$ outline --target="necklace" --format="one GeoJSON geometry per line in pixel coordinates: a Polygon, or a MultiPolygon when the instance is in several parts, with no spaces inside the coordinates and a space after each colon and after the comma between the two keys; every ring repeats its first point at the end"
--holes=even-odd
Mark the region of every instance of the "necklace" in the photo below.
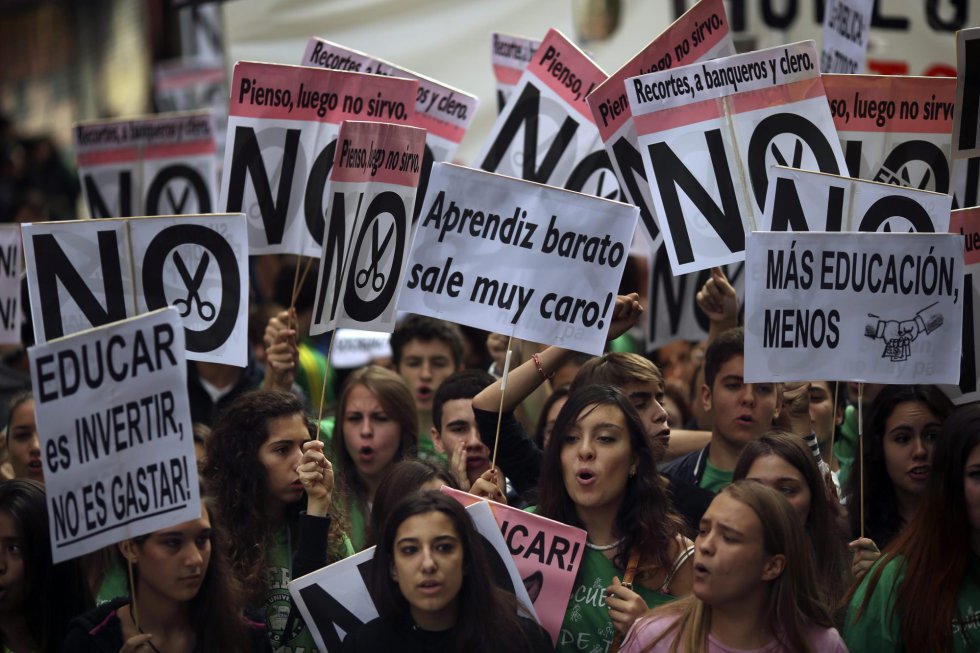
{"type": "MultiPolygon", "coordinates": [[[[133,613],[132,605],[130,605],[130,613],[131,619],[133,623],[137,628],[140,634],[146,634],[140,625],[135,621],[135,617],[133,613]]],[[[152,650],[156,653],[161,653],[159,649],[151,641],[147,640],[145,643],[149,645],[152,650]]]]}
{"type": "Polygon", "coordinates": [[[621,538],[616,541],[606,545],[597,545],[587,540],[585,544],[587,548],[598,551],[607,551],[615,548],[619,546],[624,542],[625,538],[621,538]]]}

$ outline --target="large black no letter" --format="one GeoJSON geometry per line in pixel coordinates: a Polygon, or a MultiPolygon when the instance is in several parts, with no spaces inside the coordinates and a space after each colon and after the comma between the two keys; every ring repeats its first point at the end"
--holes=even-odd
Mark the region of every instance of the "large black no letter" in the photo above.
{"type": "Polygon", "coordinates": [[[219,308],[210,327],[200,331],[185,328],[186,346],[189,351],[206,352],[215,350],[226,342],[234,330],[238,318],[241,301],[239,268],[236,256],[228,241],[215,231],[207,227],[187,224],[168,227],[159,232],[149,244],[142,264],[142,276],[145,303],[150,311],[169,306],[163,284],[164,268],[171,252],[178,246],[188,244],[201,246],[210,251],[217,266],[221,277],[221,294],[219,308]]]}
{"type": "MultiPolygon", "coordinates": [[[[154,178],[147,192],[146,209],[147,215],[159,215],[163,213],[159,209],[160,199],[166,185],[176,179],[184,179],[193,190],[196,197],[198,207],[195,213],[211,213],[210,194],[208,186],[197,170],[185,164],[177,164],[161,169],[154,178]]],[[[184,202],[179,206],[171,206],[172,210],[168,210],[165,214],[182,214],[184,202]]]]}
{"type": "MultiPolygon", "coordinates": [[[[376,298],[370,301],[365,301],[358,296],[355,289],[356,269],[349,271],[344,297],[344,307],[349,317],[362,322],[368,322],[380,316],[388,306],[401,281],[403,249],[407,234],[406,214],[403,199],[393,192],[386,191],[377,195],[371,202],[367,209],[351,260],[355,262],[359,260],[361,250],[369,239],[369,227],[383,215],[389,214],[394,218],[395,242],[388,247],[394,247],[391,265],[382,290],[376,298]]],[[[375,260],[373,265],[380,265],[375,260]]]]}

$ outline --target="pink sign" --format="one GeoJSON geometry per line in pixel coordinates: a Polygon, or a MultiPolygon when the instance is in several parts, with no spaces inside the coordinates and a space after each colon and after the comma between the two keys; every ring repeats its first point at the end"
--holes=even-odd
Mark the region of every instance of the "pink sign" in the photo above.
{"type": "Polygon", "coordinates": [[[980,206],[972,208],[952,211],[950,215],[950,233],[958,233],[964,236],[965,242],[964,264],[969,266],[980,263],[980,206]]]}
{"type": "MultiPolygon", "coordinates": [[[[587,535],[585,531],[544,517],[502,504],[490,501],[494,516],[537,614],[540,623],[556,643],[572,588],[581,562],[587,535]]],[[[484,500],[473,495],[444,486],[440,489],[466,506],[484,500]]]]}

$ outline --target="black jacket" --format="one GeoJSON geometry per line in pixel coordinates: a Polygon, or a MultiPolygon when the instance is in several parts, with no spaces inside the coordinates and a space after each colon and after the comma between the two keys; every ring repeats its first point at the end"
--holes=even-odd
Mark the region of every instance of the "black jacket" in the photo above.
{"type": "MultiPolygon", "coordinates": [[[[419,653],[450,653],[452,630],[436,632],[422,630],[410,618],[400,619],[389,619],[378,617],[362,626],[344,639],[343,646],[343,653],[374,653],[378,652],[419,653]]],[[[536,653],[552,653],[554,648],[547,633],[534,621],[521,617],[520,621],[524,632],[536,653]]],[[[505,650],[508,645],[503,642],[487,642],[485,648],[472,649],[468,653],[476,653],[505,650]]]]}

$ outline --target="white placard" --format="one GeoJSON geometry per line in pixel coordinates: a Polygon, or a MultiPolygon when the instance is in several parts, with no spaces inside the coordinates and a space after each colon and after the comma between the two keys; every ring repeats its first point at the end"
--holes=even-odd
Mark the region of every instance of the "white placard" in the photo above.
{"type": "Polygon", "coordinates": [[[341,327],[354,327],[362,330],[392,332],[395,326],[396,308],[411,244],[412,222],[426,140],[426,131],[418,128],[392,124],[345,121],[341,126],[337,141],[336,158],[330,174],[330,205],[320,263],[311,332],[314,336],[341,327]]]}
{"type": "Polygon", "coordinates": [[[826,73],[839,73],[854,74],[864,72],[874,0],[828,0],[825,8],[821,60],[821,70],[826,73]]]}
{"type": "Polygon", "coordinates": [[[247,235],[243,215],[208,214],[204,215],[32,223],[23,226],[25,259],[35,338],[39,343],[171,305],[179,309],[189,359],[245,367],[247,355],[248,283],[247,235]]]}
{"type": "Polygon", "coordinates": [[[225,156],[219,206],[226,212],[244,212],[248,220],[249,254],[292,254],[320,257],[327,204],[327,181],[335,156],[336,138],[342,120],[363,120],[409,124],[413,117],[418,85],[418,81],[350,72],[252,62],[238,62],[234,69],[225,156]]]}
{"type": "Polygon", "coordinates": [[[960,349],[964,301],[963,274],[963,237],[954,234],[812,233],[754,232],[746,239],[745,381],[749,382],[804,380],[815,378],[840,378],[871,383],[958,383],[960,376],[960,349]]]}
{"type": "Polygon", "coordinates": [[[526,68],[540,45],[539,40],[495,32],[491,34],[491,58],[496,85],[497,95],[497,107],[498,113],[502,111],[526,68]]]}
{"type": "Polygon", "coordinates": [[[48,508],[53,561],[57,562],[82,555],[111,544],[200,517],[197,469],[187,393],[183,330],[176,310],[172,307],[30,348],[29,353],[48,508]]]}
{"type": "Polygon", "coordinates": [[[774,166],[770,172],[770,182],[760,227],[761,231],[896,232],[944,233],[948,231],[952,197],[946,194],[778,166],[774,166]]]}
{"type": "Polygon", "coordinates": [[[423,314],[540,343],[552,344],[597,355],[602,352],[616,296],[639,211],[637,207],[449,164],[435,164],[418,224],[399,310],[423,314]]]}
{"type": "Polygon", "coordinates": [[[74,148],[82,187],[90,216],[94,218],[127,217],[137,215],[174,215],[211,213],[216,205],[217,175],[216,143],[214,125],[210,112],[146,116],[129,119],[78,123],[73,130],[74,148]]]}
{"type": "Polygon", "coordinates": [[[210,109],[213,118],[218,160],[223,160],[224,144],[227,131],[228,109],[228,94],[226,66],[222,58],[195,56],[160,62],[154,66],[154,97],[159,111],[170,112],[210,109]]]}
{"type": "MultiPolygon", "coordinates": [[[[292,597],[315,640],[318,650],[328,653],[336,653],[342,650],[342,643],[349,633],[379,616],[367,586],[376,547],[371,548],[290,582],[288,588],[292,597]]],[[[519,604],[528,609],[524,614],[536,619],[530,599],[488,502],[482,501],[466,508],[477,530],[483,538],[488,556],[496,556],[500,565],[492,565],[492,569],[502,565],[506,572],[509,586],[495,576],[495,582],[516,595],[519,604]]]]}
{"type": "Polygon", "coordinates": [[[950,233],[963,235],[964,241],[964,292],[962,350],[959,385],[947,385],[942,388],[955,403],[964,404],[980,400],[980,349],[978,349],[978,330],[980,330],[980,208],[952,211],[950,222],[950,233]]]}
{"type": "Polygon", "coordinates": [[[675,275],[743,260],[745,234],[756,228],[764,207],[770,165],[779,164],[837,174],[847,170],[819,75],[816,52],[812,40],[629,78],[625,84],[655,207],[675,275]]]}
{"type": "Polygon", "coordinates": [[[956,98],[953,133],[953,158],[960,159],[980,156],[980,26],[967,29],[959,30],[956,35],[957,77],[956,98]]]}
{"type": "Polygon", "coordinates": [[[21,274],[22,270],[21,229],[18,223],[0,225],[0,344],[16,344],[21,342],[22,309],[21,304],[21,274]]]}

